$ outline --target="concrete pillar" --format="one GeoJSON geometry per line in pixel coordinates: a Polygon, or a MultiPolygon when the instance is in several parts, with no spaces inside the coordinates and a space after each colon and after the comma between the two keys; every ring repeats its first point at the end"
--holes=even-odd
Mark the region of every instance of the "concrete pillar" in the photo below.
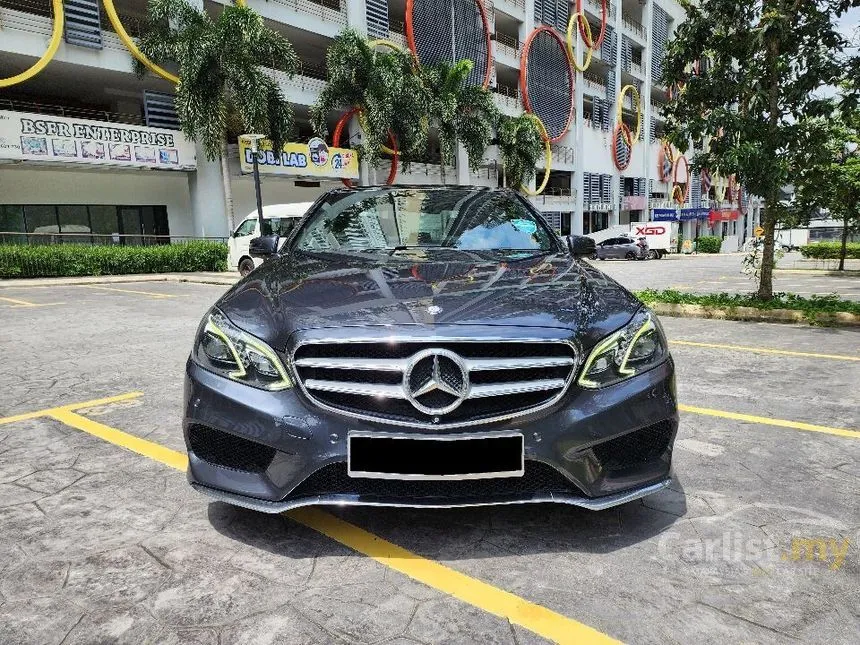
{"type": "Polygon", "coordinates": [[[471,180],[469,166],[469,162],[465,147],[462,144],[458,143],[455,157],[456,167],[456,184],[461,185],[471,185],[471,180]]]}
{"type": "Polygon", "coordinates": [[[365,0],[341,0],[342,6],[345,5],[347,17],[347,25],[362,34],[367,36],[366,17],[366,7],[365,0]]]}
{"type": "MultiPolygon", "coordinates": [[[[653,35],[652,31],[653,23],[653,0],[646,0],[646,5],[643,14],[643,22],[647,34],[645,47],[643,51],[643,59],[645,74],[645,82],[642,89],[641,97],[643,109],[643,119],[644,137],[642,146],[644,157],[643,165],[646,188],[646,197],[650,203],[649,176],[657,161],[652,157],[650,144],[651,140],[651,118],[652,114],[651,101],[652,76],[651,57],[653,35]]],[[[644,213],[645,222],[653,220],[652,209],[647,204],[644,213]]]]}
{"type": "Polygon", "coordinates": [[[197,171],[188,174],[189,189],[191,206],[192,229],[195,236],[208,237],[225,237],[229,234],[225,206],[220,160],[209,161],[201,145],[196,143],[197,171]]]}

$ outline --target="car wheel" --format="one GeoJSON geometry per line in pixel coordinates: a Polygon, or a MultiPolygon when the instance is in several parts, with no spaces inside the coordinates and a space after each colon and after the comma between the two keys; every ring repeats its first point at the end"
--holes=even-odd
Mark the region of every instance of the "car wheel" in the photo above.
{"type": "Polygon", "coordinates": [[[655,250],[649,250],[646,258],[652,260],[659,259],[659,253],[655,250]]]}
{"type": "Polygon", "coordinates": [[[636,259],[636,254],[631,251],[630,251],[626,253],[625,258],[625,259],[629,260],[633,260],[636,259]]]}
{"type": "Polygon", "coordinates": [[[246,257],[239,261],[238,270],[241,276],[244,277],[248,275],[256,267],[252,259],[246,257]]]}

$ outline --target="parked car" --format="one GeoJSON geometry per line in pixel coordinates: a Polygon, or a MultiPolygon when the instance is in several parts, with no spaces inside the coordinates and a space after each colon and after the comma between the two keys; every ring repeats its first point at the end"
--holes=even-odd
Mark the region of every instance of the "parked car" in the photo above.
{"type": "MultiPolygon", "coordinates": [[[[250,240],[260,236],[257,210],[256,209],[245,217],[232,233],[228,241],[228,270],[237,271],[244,277],[263,261],[252,258],[249,252],[249,244],[250,240]]],[[[312,204],[312,201],[292,204],[276,204],[263,207],[264,221],[271,226],[263,234],[277,233],[284,239],[312,204]]]]}
{"type": "Polygon", "coordinates": [[[660,322],[636,297],[581,258],[592,255],[595,242],[585,237],[558,238],[531,203],[513,190],[469,187],[391,186],[332,191],[321,197],[283,247],[277,235],[253,239],[251,252],[269,259],[222,296],[202,319],[186,368],[183,429],[189,459],[188,480],[195,489],[228,503],[272,513],[310,504],[440,507],[535,502],[568,503],[597,511],[657,492],[669,484],[672,449],[678,425],[674,366],[660,322]]]}
{"type": "Polygon", "coordinates": [[[637,239],[630,237],[623,236],[610,238],[596,245],[595,253],[591,258],[600,260],[613,259],[642,260],[648,258],[648,245],[643,236],[637,239]]]}

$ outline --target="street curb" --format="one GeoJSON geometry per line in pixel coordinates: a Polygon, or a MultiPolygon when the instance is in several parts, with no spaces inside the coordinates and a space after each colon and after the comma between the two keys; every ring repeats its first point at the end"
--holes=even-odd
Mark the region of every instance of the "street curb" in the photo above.
{"type": "Polygon", "coordinates": [[[860,270],[856,270],[850,269],[841,271],[828,269],[809,269],[799,268],[801,269],[787,268],[783,269],[775,267],[774,272],[779,273],[805,275],[809,275],[833,277],[860,277],[860,270]]]}
{"type": "Polygon", "coordinates": [[[215,273],[211,275],[190,273],[162,274],[135,274],[92,276],[46,278],[0,279],[0,289],[12,287],[76,286],[84,285],[156,282],[185,282],[231,286],[239,280],[238,273],[225,272],[222,277],[215,273]]]}
{"type": "MultiPolygon", "coordinates": [[[[810,324],[803,311],[786,309],[760,309],[742,306],[727,308],[711,307],[702,305],[655,302],[648,305],[656,314],[671,317],[685,317],[741,321],[747,321],[798,324],[810,324]]],[[[851,327],[860,326],[860,316],[847,312],[821,312],[816,315],[814,323],[827,326],[838,326],[851,327]]]]}

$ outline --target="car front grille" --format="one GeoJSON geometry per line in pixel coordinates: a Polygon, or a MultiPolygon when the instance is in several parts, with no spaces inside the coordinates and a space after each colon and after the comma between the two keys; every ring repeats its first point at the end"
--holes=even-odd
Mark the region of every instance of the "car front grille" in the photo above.
{"type": "Polygon", "coordinates": [[[276,452],[274,448],[203,425],[196,424],[190,426],[188,430],[189,446],[196,456],[206,462],[228,469],[257,473],[265,471],[274,459],[276,452]]]}
{"type": "Polygon", "coordinates": [[[417,499],[454,501],[480,498],[483,502],[534,495],[562,494],[583,496],[582,491],[553,467],[538,461],[526,460],[524,475],[520,477],[456,480],[405,480],[358,478],[348,477],[346,462],[333,463],[314,472],[290,493],[286,499],[295,499],[325,495],[356,495],[408,501],[417,499]]]}
{"type": "Polygon", "coordinates": [[[663,455],[669,448],[675,429],[674,423],[668,419],[655,424],[601,443],[591,448],[603,468],[608,471],[617,471],[637,466],[663,455]]]}
{"type": "Polygon", "coordinates": [[[292,355],[292,363],[304,392],[314,402],[322,407],[356,417],[401,425],[438,428],[462,426],[520,415],[548,405],[559,399],[570,383],[578,363],[578,355],[571,344],[561,341],[502,341],[378,342],[349,342],[307,343],[298,346],[292,355]]]}

